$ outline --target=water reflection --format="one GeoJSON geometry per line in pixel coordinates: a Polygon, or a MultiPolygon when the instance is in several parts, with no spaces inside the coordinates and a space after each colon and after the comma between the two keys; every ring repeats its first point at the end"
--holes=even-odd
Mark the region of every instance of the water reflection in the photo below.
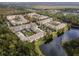
{"type": "Polygon", "coordinates": [[[56,38],[52,41],[50,43],[41,45],[40,48],[43,53],[44,54],[48,56],[63,56],[67,55],[60,43],[62,42],[69,41],[74,39],[79,38],[79,30],[75,29],[70,29],[70,30],[66,32],[61,36],[56,38]]]}

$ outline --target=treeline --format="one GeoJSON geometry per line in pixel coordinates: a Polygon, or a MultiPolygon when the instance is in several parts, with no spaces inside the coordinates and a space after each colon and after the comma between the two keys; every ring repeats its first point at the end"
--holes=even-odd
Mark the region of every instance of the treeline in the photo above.
{"type": "Polygon", "coordinates": [[[31,12],[31,11],[25,8],[0,8],[0,14],[8,15],[15,14],[23,14],[31,12]]]}
{"type": "Polygon", "coordinates": [[[79,15],[69,14],[65,16],[64,17],[64,21],[68,22],[75,25],[79,25],[79,15]]]}
{"type": "Polygon", "coordinates": [[[79,56],[79,38],[74,40],[73,40],[69,42],[64,43],[63,47],[64,47],[65,50],[69,56],[79,56]]]}

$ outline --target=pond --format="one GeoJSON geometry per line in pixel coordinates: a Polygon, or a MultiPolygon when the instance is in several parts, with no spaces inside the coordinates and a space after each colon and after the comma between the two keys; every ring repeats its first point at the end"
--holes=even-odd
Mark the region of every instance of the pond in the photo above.
{"type": "Polygon", "coordinates": [[[77,38],[79,38],[79,29],[75,29],[74,28],[70,29],[70,30],[66,32],[62,35],[56,38],[49,43],[47,44],[42,44],[40,47],[41,50],[44,55],[49,56],[67,56],[67,54],[61,45],[61,42],[65,42],[76,39],[77,38]]]}

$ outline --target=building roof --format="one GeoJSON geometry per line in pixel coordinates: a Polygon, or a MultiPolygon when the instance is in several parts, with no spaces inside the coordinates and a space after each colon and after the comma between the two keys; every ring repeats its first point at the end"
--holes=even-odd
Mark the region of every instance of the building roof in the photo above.
{"type": "Polygon", "coordinates": [[[30,22],[21,15],[9,15],[11,16],[7,16],[7,18],[12,25],[19,25],[24,24],[30,22]]]}
{"type": "Polygon", "coordinates": [[[12,27],[11,28],[12,31],[23,41],[27,41],[32,42],[42,37],[43,37],[45,32],[38,28],[38,27],[35,23],[31,23],[29,24],[23,25],[12,27]],[[32,32],[34,32],[36,33],[30,36],[26,36],[20,31],[24,29],[28,30],[27,29],[34,31],[32,32]],[[36,26],[33,26],[34,25],[36,26]]]}

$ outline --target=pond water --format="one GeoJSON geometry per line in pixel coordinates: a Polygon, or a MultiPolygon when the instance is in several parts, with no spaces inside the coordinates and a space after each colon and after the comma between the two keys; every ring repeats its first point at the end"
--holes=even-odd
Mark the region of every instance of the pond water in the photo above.
{"type": "Polygon", "coordinates": [[[70,29],[70,30],[66,32],[62,35],[56,38],[49,43],[47,44],[42,44],[40,47],[41,50],[44,55],[49,56],[66,56],[67,54],[61,45],[61,41],[62,42],[73,40],[77,38],[79,38],[79,29],[70,29]]]}

